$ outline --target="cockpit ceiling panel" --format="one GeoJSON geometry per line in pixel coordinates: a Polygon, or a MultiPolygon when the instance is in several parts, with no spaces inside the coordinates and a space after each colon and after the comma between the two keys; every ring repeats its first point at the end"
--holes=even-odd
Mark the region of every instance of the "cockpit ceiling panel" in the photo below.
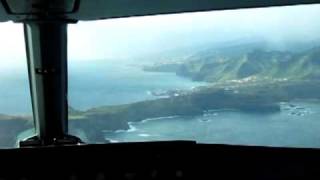
{"type": "MultiPolygon", "coordinates": [[[[53,15],[62,18],[74,20],[93,20],[124,17],[163,14],[203,11],[228,9],[249,8],[258,7],[281,6],[290,5],[307,4],[320,3],[320,0],[81,0],[77,1],[73,0],[55,0],[53,1],[72,2],[72,3],[77,2],[76,7],[72,12],[68,11],[65,13],[53,13],[53,15]]],[[[29,11],[31,6],[26,5],[26,1],[32,3],[33,1],[44,2],[49,0],[20,0],[24,2],[24,6],[18,7],[19,12],[24,12],[18,14],[8,10],[8,5],[10,1],[15,1],[17,0],[0,0],[0,20],[1,22],[10,20],[17,21],[28,19],[33,19],[39,17],[37,13],[28,14],[29,11]],[[23,9],[23,7],[29,8],[29,9],[23,9]]],[[[64,7],[68,10],[71,7],[64,7]]],[[[66,5],[70,5],[70,3],[65,3],[66,5]]],[[[36,11],[42,13],[43,11],[36,11]]],[[[40,16],[43,17],[43,14],[40,16]]],[[[64,8],[58,7],[62,9],[64,8]]]]}
{"type": "Polygon", "coordinates": [[[48,1],[40,0],[2,0],[5,6],[8,13],[17,15],[20,14],[26,14],[24,15],[31,14],[52,13],[57,14],[70,13],[74,12],[77,8],[78,0],[46,0],[48,1]]]}

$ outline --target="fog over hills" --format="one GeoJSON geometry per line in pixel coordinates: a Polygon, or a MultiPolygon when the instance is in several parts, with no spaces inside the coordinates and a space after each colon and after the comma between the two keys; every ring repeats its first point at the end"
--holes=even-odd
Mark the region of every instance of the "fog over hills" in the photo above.
{"type": "Polygon", "coordinates": [[[160,63],[156,63],[150,66],[145,66],[144,70],[148,71],[169,72],[174,72],[178,75],[188,77],[194,80],[212,82],[218,81],[237,80],[250,77],[258,78],[274,78],[297,79],[314,79],[320,78],[320,73],[319,69],[320,61],[320,46],[312,47],[313,43],[303,44],[292,44],[291,48],[284,51],[273,49],[270,48],[270,44],[262,42],[252,42],[250,43],[238,44],[226,46],[222,46],[217,48],[208,48],[194,53],[182,61],[171,61],[160,63]],[[296,48],[302,46],[305,48],[296,48]]]}
{"type": "Polygon", "coordinates": [[[320,39],[320,24],[317,23],[320,15],[319,5],[300,5],[298,6],[246,9],[177,14],[117,19],[93,22],[80,22],[77,24],[69,26],[69,37],[70,59],[102,59],[108,57],[144,57],[150,54],[156,54],[160,55],[166,52],[177,53],[178,50],[189,49],[194,49],[216,46],[224,46],[225,43],[237,41],[241,44],[252,41],[267,41],[273,49],[284,50],[295,44],[304,44],[308,42],[312,43],[320,39]]]}

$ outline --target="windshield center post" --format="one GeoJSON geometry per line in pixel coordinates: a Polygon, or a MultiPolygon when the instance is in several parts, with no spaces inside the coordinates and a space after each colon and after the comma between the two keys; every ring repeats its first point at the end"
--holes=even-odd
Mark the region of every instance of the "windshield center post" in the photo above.
{"type": "Polygon", "coordinates": [[[64,20],[29,20],[24,22],[24,32],[26,44],[28,71],[30,88],[32,100],[33,113],[35,122],[36,136],[20,142],[20,147],[29,146],[57,145],[72,144],[78,144],[82,141],[76,137],[68,135],[68,110],[67,93],[68,89],[67,74],[67,27],[68,21],[64,20]]]}

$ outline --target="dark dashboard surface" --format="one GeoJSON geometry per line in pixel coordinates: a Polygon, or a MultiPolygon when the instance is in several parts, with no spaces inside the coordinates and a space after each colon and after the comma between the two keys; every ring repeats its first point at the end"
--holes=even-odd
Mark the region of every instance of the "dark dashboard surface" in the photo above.
{"type": "Polygon", "coordinates": [[[313,178],[317,179],[320,177],[319,170],[320,150],[316,149],[282,148],[240,146],[199,144],[187,141],[175,141],[169,142],[127,143],[96,145],[88,145],[57,147],[25,148],[0,151],[0,157],[2,166],[0,175],[0,179],[191,179],[212,179],[221,177],[225,179],[229,178],[254,179],[308,179],[313,178]]]}

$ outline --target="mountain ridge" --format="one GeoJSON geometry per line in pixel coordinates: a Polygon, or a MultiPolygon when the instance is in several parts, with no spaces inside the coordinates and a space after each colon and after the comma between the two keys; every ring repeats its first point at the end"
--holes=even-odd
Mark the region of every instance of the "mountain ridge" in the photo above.
{"type": "Polygon", "coordinates": [[[273,50],[266,50],[262,48],[249,48],[243,47],[242,52],[230,53],[232,52],[232,48],[226,51],[205,51],[198,53],[194,56],[191,56],[186,62],[178,62],[159,64],[144,67],[143,69],[146,71],[169,72],[173,72],[180,76],[189,78],[195,81],[218,82],[233,80],[239,80],[244,78],[253,77],[259,79],[270,78],[295,79],[299,80],[306,79],[320,79],[320,58],[320,48],[319,46],[300,52],[281,51],[273,50]]]}

